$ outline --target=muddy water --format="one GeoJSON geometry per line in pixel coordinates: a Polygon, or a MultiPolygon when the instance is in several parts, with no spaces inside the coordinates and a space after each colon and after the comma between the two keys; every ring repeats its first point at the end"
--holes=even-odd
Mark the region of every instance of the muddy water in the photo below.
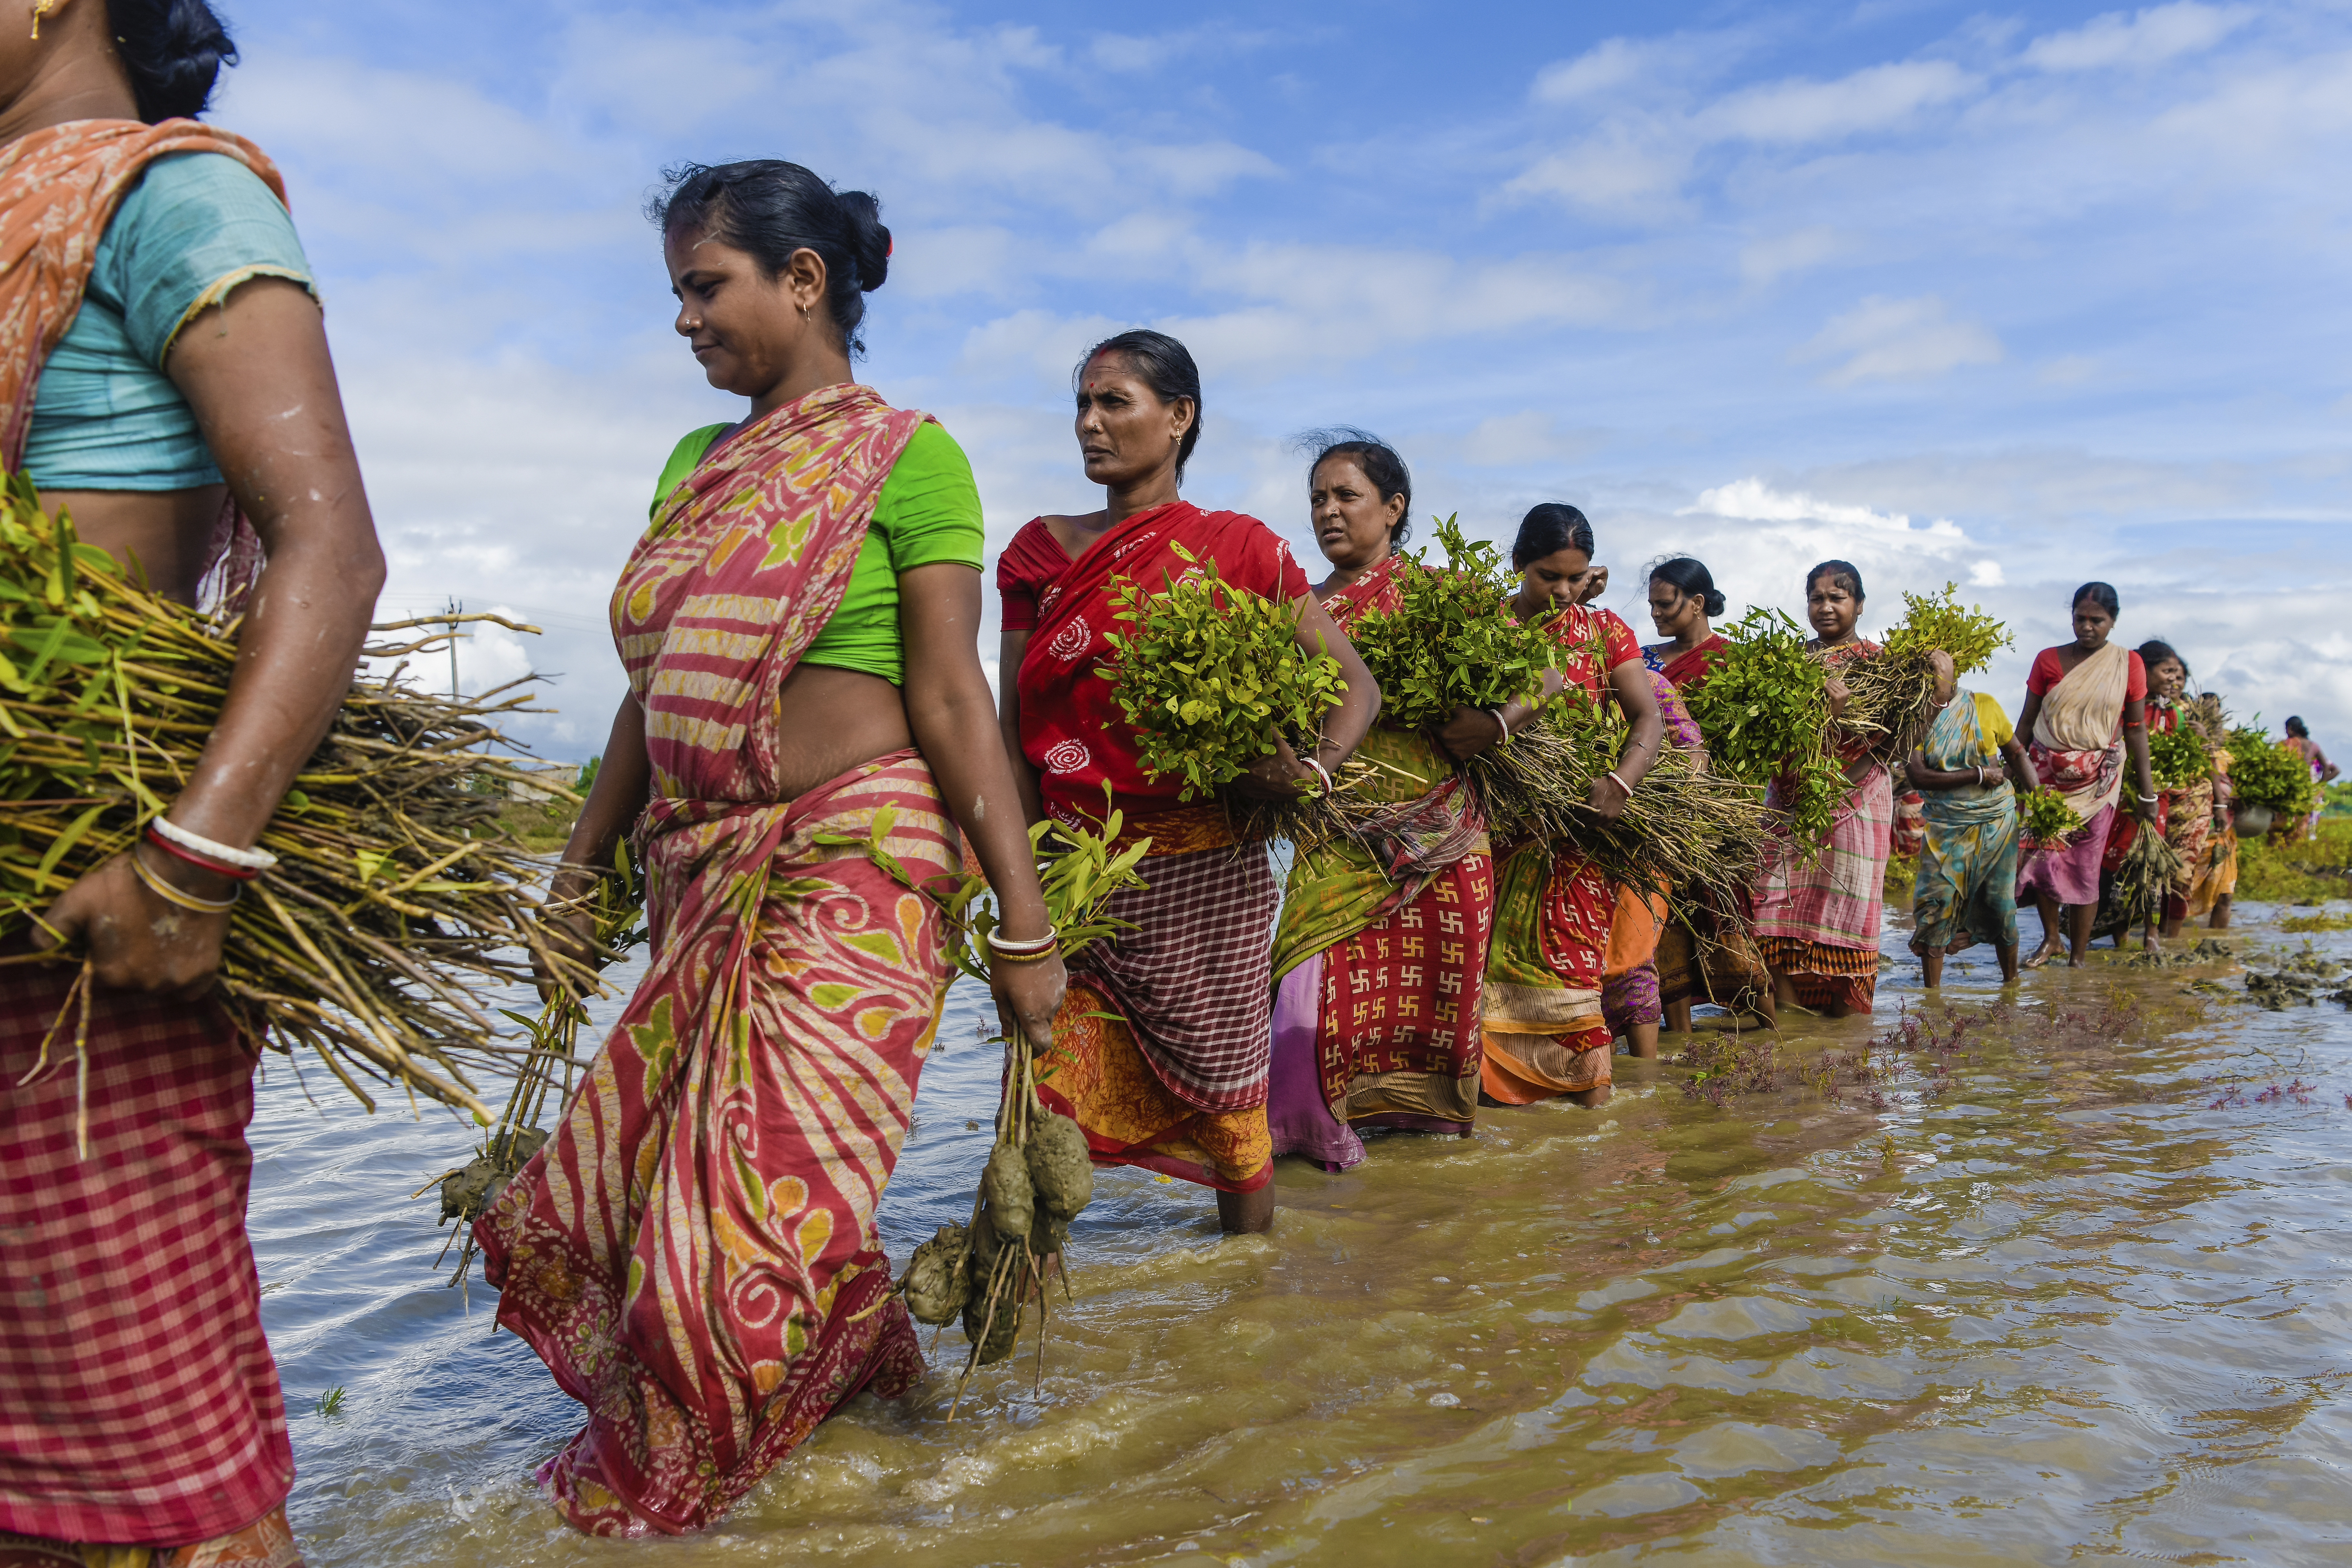
{"type": "MultiPolygon", "coordinates": [[[[929,1387],[896,1405],[863,1398],[828,1424],[722,1527],[687,1542],[585,1542],[551,1522],[527,1475],[576,1425],[575,1409],[516,1340],[492,1332],[489,1292],[449,1291],[432,1273],[432,1209],[403,1198],[467,1141],[454,1124],[311,1108],[282,1071],[264,1090],[252,1218],[301,1470],[292,1511],[313,1564],[840,1563],[1587,1563],[1664,1556],[1701,1563],[2352,1562],[2352,1260],[2347,1260],[2352,1017],[2334,1003],[2275,1013],[2181,991],[2185,973],[2095,967],[2029,977],[2007,1012],[1960,1035],[1935,1007],[1913,1048],[1864,1048],[1922,1000],[1908,956],[1883,976],[1878,1017],[1790,1030],[1777,1047],[1778,1088],[1710,1103],[1682,1092],[1689,1070],[1622,1059],[1612,1106],[1484,1112],[1475,1140],[1387,1137],[1344,1176],[1282,1163],[1274,1234],[1220,1240],[1203,1193],[1132,1172],[1107,1173],[1075,1234],[1076,1301],[1058,1311],[1045,1354],[982,1371],[949,1421],[961,1335],[939,1343],[929,1387]],[[1819,1090],[1826,1056],[1847,1063],[1834,1101],[1819,1090]],[[315,1397],[340,1385],[341,1412],[319,1416],[315,1397]]],[[[967,1207],[993,1103],[993,1059],[961,986],[883,1220],[894,1256],[967,1207]]],[[[1989,964],[1948,983],[1944,1005],[1972,1015],[2001,996],[1989,964]]],[[[2252,907],[2233,938],[2252,950],[2290,946],[2252,907]]]]}

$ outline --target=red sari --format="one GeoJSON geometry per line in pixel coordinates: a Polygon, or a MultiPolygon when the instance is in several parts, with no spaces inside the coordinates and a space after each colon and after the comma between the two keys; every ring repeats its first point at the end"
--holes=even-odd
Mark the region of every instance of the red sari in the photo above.
{"type": "MultiPolygon", "coordinates": [[[[1602,1012],[1601,988],[1618,900],[1617,887],[1577,853],[1571,842],[1531,841],[1507,851],[1499,874],[1495,918],[1483,996],[1482,1090],[1495,1100],[1512,1105],[1605,1087],[1612,1083],[1611,1035],[1602,1012]]],[[[1610,672],[1641,654],[1630,629],[1615,615],[1573,605],[1553,621],[1554,633],[1568,651],[1566,685],[1597,703],[1607,699],[1610,672]]]]}
{"type": "Polygon", "coordinates": [[[1143,874],[1150,886],[1116,894],[1107,912],[1131,927],[1076,960],[1051,1047],[1039,1056],[1039,1098],[1081,1124],[1097,1164],[1131,1164],[1230,1192],[1255,1190],[1272,1177],[1265,1113],[1269,1051],[1269,938],[1277,896],[1264,845],[1237,843],[1218,802],[1180,803],[1180,780],[1150,778],[1139,760],[1134,733],[1100,674],[1111,659],[1118,581],[1129,577],[1151,590],[1214,566],[1223,582],[1286,602],[1304,595],[1308,585],[1285,544],[1256,518],[1173,502],[1125,517],[1055,575],[1045,575],[1058,547],[1040,518],[1024,527],[1000,565],[999,582],[1034,592],[1037,615],[1016,680],[1024,756],[1036,771],[1045,811],[1066,823],[1095,824],[1109,786],[1129,837],[1153,840],[1143,874]]]}
{"type": "Polygon", "coordinates": [[[1714,665],[1729,648],[1729,642],[1723,633],[1715,632],[1693,648],[1669,658],[1665,656],[1675,644],[1662,643],[1643,648],[1643,658],[1682,694],[1695,693],[1704,685],[1714,665]]]}
{"type": "Polygon", "coordinates": [[[644,704],[654,793],[637,831],[653,945],[647,971],[546,1144],[477,1225],[502,1324],[529,1342],[588,1415],[586,1426],[540,1473],[563,1516],[589,1534],[628,1535],[695,1530],[718,1519],[826,1416],[862,1388],[893,1396],[920,1378],[923,1359],[873,1223],[899,1152],[950,972],[936,904],[892,880],[856,841],[887,826],[883,844],[919,881],[959,871],[958,837],[919,752],[882,756],[791,800],[777,786],[794,743],[774,722],[781,686],[844,595],[884,478],[925,414],[891,409],[869,388],[841,383],[776,409],[713,452],[660,508],[615,588],[611,619],[633,690],[644,704]]]}
{"type": "MultiPolygon", "coordinates": [[[[0,1335],[0,1532],[75,1542],[173,1547],[284,1531],[280,1508],[295,1475],[278,1375],[259,1320],[257,1279],[245,1228],[251,1155],[246,1141],[257,1050],[212,1002],[188,1005],[100,991],[89,1011],[89,1157],[77,1157],[72,1021],[38,1077],[31,1071],[66,1002],[74,966],[22,963],[0,969],[0,1270],[13,1292],[0,1335]]],[[[284,198],[272,162],[245,139],[198,122],[86,120],[32,131],[0,149],[0,466],[16,467],[26,447],[41,369],[79,311],[101,239],[123,196],[155,158],[204,151],[238,159],[284,198]]],[[[213,559],[226,551],[233,530],[216,529],[213,559]]]]}
{"type": "MultiPolygon", "coordinates": [[[[1300,1154],[1332,1168],[1347,1168],[1364,1156],[1358,1129],[1374,1126],[1466,1135],[1475,1118],[1480,1061],[1479,998],[1492,916],[1493,873],[1490,849],[1462,781],[1436,745],[1423,732],[1375,725],[1357,754],[1382,766],[1363,790],[1391,806],[1397,821],[1379,851],[1339,841],[1297,855],[1275,939],[1274,1058],[1268,1113],[1276,1154],[1300,1154]]],[[[1322,603],[1350,636],[1366,615],[1397,607],[1401,573],[1422,569],[1391,554],[1322,603]]]]}

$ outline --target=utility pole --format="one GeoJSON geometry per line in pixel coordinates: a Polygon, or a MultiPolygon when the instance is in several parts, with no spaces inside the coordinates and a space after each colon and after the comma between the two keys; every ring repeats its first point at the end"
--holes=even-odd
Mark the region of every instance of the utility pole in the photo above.
{"type": "Polygon", "coordinates": [[[462,612],[462,601],[454,596],[449,600],[450,632],[448,646],[452,700],[459,698],[458,665],[457,640],[459,622],[457,618],[462,612]]]}

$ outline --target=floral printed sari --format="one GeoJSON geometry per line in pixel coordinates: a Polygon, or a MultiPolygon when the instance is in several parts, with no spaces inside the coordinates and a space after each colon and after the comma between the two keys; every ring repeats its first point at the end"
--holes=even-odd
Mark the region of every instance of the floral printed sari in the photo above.
{"type": "MultiPolygon", "coordinates": [[[[1997,783],[1921,792],[1925,843],[1919,858],[1914,902],[1915,934],[1910,944],[1913,952],[1958,951],[1979,940],[2006,947],[2017,943],[2015,890],[2019,827],[2013,786],[2004,779],[1997,783]]],[[[1989,766],[2000,758],[1999,744],[1985,729],[1978,695],[1962,690],[1937,713],[1922,743],[1927,767],[1949,773],[1989,766]]]]}
{"type": "Polygon", "coordinates": [[[527,1340],[588,1413],[587,1426],[541,1473],[564,1516],[591,1534],[683,1532],[716,1520],[837,1406],[863,1388],[895,1395],[921,1375],[922,1358],[874,1229],[875,1210],[899,1151],[950,971],[934,905],[884,873],[856,841],[875,833],[918,880],[960,868],[957,841],[922,758],[911,749],[876,758],[791,800],[778,798],[790,738],[775,726],[780,687],[844,593],[884,478],[925,414],[893,410],[868,388],[825,387],[768,414],[715,450],[658,510],[614,593],[612,621],[633,690],[644,706],[654,797],[638,831],[653,946],[647,972],[548,1142],[478,1224],[503,1324],[527,1340]]]}

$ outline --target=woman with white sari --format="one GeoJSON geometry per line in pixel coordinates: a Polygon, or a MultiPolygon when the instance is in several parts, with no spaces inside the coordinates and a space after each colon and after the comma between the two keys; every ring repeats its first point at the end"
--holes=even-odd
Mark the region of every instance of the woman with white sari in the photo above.
{"type": "Polygon", "coordinates": [[[2063,932],[2071,967],[2082,965],[2098,906],[2100,866],[2124,789],[2126,758],[2134,788],[2132,814],[2152,824],[2158,805],[2145,724],[2146,671],[2138,654],[2108,641],[2120,611],[2116,590],[2101,581],[2078,588],[2072,605],[2075,643],[2042,651],[2032,666],[2019,730],[2032,737],[2028,752],[2039,779],[2059,790],[2084,825],[2061,841],[2025,844],[2017,883],[2019,903],[2032,894],[2042,915],[2043,940],[2024,967],[2039,967],[2056,956],[2061,937],[2060,908],[2067,911],[2063,932]]]}

